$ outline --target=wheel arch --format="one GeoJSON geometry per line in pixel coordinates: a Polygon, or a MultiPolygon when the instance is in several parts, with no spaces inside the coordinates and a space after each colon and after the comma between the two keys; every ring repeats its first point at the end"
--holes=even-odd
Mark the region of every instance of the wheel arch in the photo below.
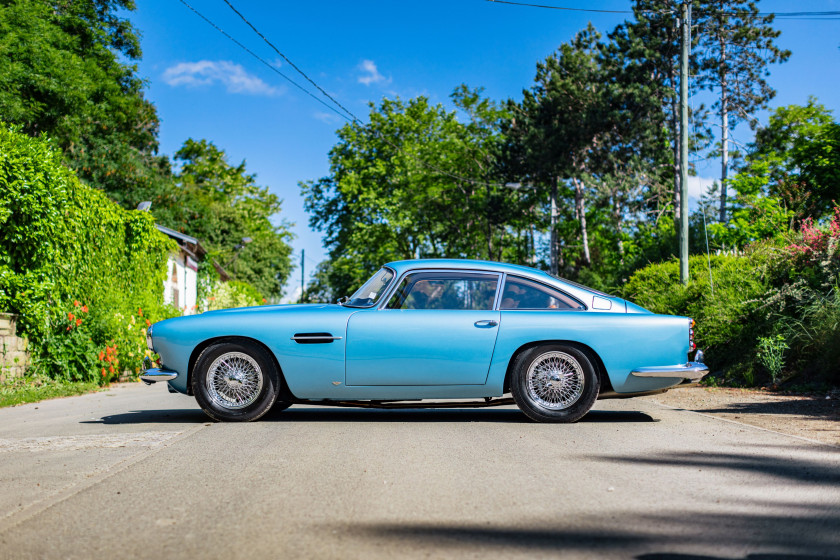
{"type": "Polygon", "coordinates": [[[574,347],[586,354],[597,371],[600,385],[599,394],[613,390],[606,368],[600,356],[590,346],[576,341],[566,340],[548,339],[550,340],[533,341],[522,345],[511,355],[507,367],[503,387],[503,393],[510,393],[510,382],[513,370],[513,366],[517,358],[523,353],[535,347],[548,344],[562,344],[574,347]]]}
{"type": "Polygon", "coordinates": [[[194,368],[198,358],[204,350],[214,344],[229,342],[246,342],[258,346],[264,350],[271,358],[281,380],[280,398],[288,392],[288,387],[282,369],[276,356],[270,348],[259,340],[245,336],[221,336],[208,339],[203,341],[194,348],[190,356],[188,364],[187,385],[187,395],[193,395],[192,384],[192,377],[194,372],[194,368]]]}

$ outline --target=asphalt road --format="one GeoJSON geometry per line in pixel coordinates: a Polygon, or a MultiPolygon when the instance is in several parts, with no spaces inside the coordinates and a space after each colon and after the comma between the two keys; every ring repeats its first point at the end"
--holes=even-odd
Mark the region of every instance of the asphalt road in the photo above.
{"type": "Polygon", "coordinates": [[[0,558],[249,558],[583,558],[803,560],[814,557],[840,558],[840,449],[724,420],[662,407],[646,400],[599,401],[591,413],[575,425],[534,425],[514,408],[490,409],[384,411],[296,406],[249,424],[211,424],[190,398],[167,393],[165,387],[129,384],[101,393],[0,410],[0,558]]]}

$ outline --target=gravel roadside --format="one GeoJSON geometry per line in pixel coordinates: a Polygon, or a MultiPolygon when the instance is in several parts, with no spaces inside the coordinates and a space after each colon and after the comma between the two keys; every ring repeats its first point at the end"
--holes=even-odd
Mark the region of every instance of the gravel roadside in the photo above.
{"type": "Polygon", "coordinates": [[[840,389],[827,393],[808,395],[791,395],[760,390],[725,388],[688,387],[674,389],[662,394],[642,397],[665,406],[706,414],[758,427],[840,447],[840,389]]]}

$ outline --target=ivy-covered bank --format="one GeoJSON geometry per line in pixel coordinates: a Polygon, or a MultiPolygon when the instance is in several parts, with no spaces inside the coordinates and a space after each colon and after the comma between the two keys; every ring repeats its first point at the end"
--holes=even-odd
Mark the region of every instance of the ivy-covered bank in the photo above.
{"type": "Polygon", "coordinates": [[[167,255],[174,247],[169,239],[156,230],[153,217],[146,212],[124,210],[99,191],[81,183],[74,172],[63,166],[61,153],[47,139],[30,137],[4,126],[0,130],[0,310],[18,314],[18,332],[30,338],[34,361],[33,374],[67,381],[108,382],[126,370],[136,373],[145,352],[145,329],[147,324],[174,314],[163,302],[163,286],[167,255]]]}

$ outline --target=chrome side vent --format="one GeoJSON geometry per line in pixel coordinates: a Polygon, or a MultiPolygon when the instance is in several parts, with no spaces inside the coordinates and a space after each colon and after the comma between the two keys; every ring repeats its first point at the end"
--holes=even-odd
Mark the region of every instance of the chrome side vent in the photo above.
{"type": "Polygon", "coordinates": [[[331,343],[336,340],[340,340],[343,338],[339,336],[333,336],[331,333],[321,332],[315,333],[297,333],[290,339],[300,344],[318,344],[331,343]]]}

